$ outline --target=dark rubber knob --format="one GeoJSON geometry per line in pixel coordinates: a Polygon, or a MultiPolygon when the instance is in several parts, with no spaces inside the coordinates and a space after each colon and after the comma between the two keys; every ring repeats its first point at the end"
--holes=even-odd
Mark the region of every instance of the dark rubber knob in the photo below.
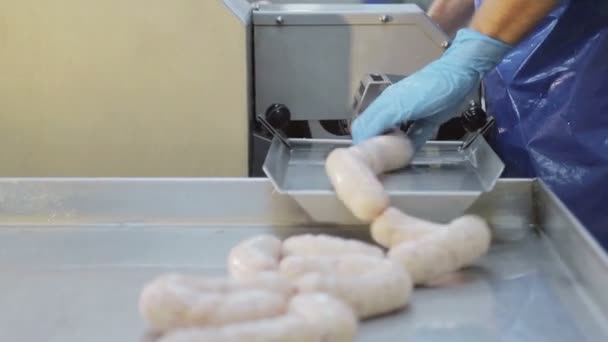
{"type": "Polygon", "coordinates": [[[289,124],[291,120],[291,114],[289,109],[285,105],[279,104],[273,104],[267,109],[266,114],[266,121],[276,129],[282,130],[286,129],[289,124]]]}

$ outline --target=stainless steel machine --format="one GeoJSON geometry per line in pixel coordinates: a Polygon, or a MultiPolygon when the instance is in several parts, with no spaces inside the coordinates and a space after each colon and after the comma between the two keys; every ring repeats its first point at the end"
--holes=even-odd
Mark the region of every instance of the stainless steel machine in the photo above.
{"type": "MultiPolygon", "coordinates": [[[[337,139],[348,137],[347,122],[352,119],[357,105],[354,100],[366,86],[370,73],[378,77],[384,74],[407,76],[440,56],[448,44],[448,39],[416,5],[365,5],[353,3],[345,4],[297,4],[282,1],[269,4],[256,3],[251,14],[252,25],[253,73],[253,93],[254,115],[265,119],[276,128],[284,131],[288,138],[337,139]]],[[[261,166],[270,145],[269,137],[254,123],[251,175],[261,175],[261,166]]]]}
{"type": "MultiPolygon", "coordinates": [[[[359,113],[388,85],[414,72],[439,57],[449,44],[448,38],[425,14],[418,6],[409,4],[389,5],[363,5],[351,0],[348,4],[325,3],[321,4],[303,4],[299,1],[255,2],[251,14],[252,27],[253,73],[253,114],[255,118],[253,126],[252,160],[249,173],[254,176],[263,175],[261,168],[271,142],[270,136],[265,132],[268,125],[284,133],[284,137],[315,139],[343,139],[349,137],[348,124],[359,113]],[[266,120],[261,128],[259,120],[266,120]]],[[[475,133],[465,137],[467,125],[461,123],[459,113],[454,113],[457,119],[443,126],[438,135],[443,139],[474,139],[475,133]]],[[[472,94],[468,100],[478,107],[482,106],[480,91],[472,94]]],[[[475,132],[487,123],[484,133],[492,122],[483,118],[483,123],[467,131],[475,132]]]]}
{"type": "MultiPolygon", "coordinates": [[[[358,223],[336,198],[324,172],[324,159],[332,149],[349,143],[349,122],[362,111],[387,87],[439,57],[449,44],[447,38],[419,7],[413,5],[305,4],[282,3],[254,3],[251,11],[253,63],[253,143],[251,171],[254,176],[267,175],[280,193],[290,196],[317,222],[335,224],[358,223]]],[[[415,158],[411,167],[385,177],[384,182],[394,204],[407,209],[411,214],[448,221],[466,210],[481,193],[491,190],[503,169],[503,164],[482,137],[494,121],[480,109],[482,96],[478,90],[468,99],[475,104],[464,114],[462,139],[427,144],[415,158]]]]}

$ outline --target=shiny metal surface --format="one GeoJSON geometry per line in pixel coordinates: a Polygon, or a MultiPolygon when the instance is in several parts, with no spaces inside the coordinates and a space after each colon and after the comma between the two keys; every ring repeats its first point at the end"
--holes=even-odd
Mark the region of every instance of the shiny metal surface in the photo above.
{"type": "Polygon", "coordinates": [[[596,303],[604,315],[608,315],[608,294],[605,287],[608,283],[608,257],[600,245],[594,240],[589,232],[585,230],[581,223],[574,217],[549,189],[543,182],[535,183],[537,198],[537,215],[542,232],[546,235],[560,252],[562,260],[571,271],[573,276],[580,285],[582,290],[592,296],[591,300],[596,303]]]}
{"type": "MultiPolygon", "coordinates": [[[[251,44],[255,69],[254,89],[252,102],[255,106],[253,115],[262,115],[274,104],[283,104],[290,110],[291,119],[307,126],[290,133],[294,136],[307,136],[324,139],[339,139],[341,135],[324,125],[320,121],[350,119],[352,115],[352,101],[361,78],[370,72],[411,73],[438,58],[444,51],[442,44],[448,37],[414,3],[426,8],[428,1],[394,1],[390,4],[367,4],[360,0],[324,0],[318,1],[296,0],[267,1],[252,1],[253,40],[251,44]]],[[[263,175],[261,164],[268,150],[268,143],[254,132],[250,147],[250,175],[257,176],[263,175]]]]}
{"type": "MultiPolygon", "coordinates": [[[[278,3],[260,4],[254,14],[254,24],[259,26],[298,25],[314,26],[325,25],[373,25],[377,24],[396,25],[424,25],[421,29],[429,29],[422,21],[425,21],[424,12],[419,6],[412,4],[374,4],[325,2],[320,1],[316,4],[307,4],[294,2],[290,3],[278,3]]],[[[437,38],[442,37],[440,29],[435,28],[429,30],[429,38],[439,45],[443,42],[437,38]]]]}
{"type": "Polygon", "coordinates": [[[517,240],[523,238],[528,234],[536,229],[536,222],[533,193],[534,182],[529,179],[499,179],[492,191],[482,193],[479,197],[465,213],[481,215],[490,222],[494,232],[493,236],[495,240],[504,241],[517,240]]]}
{"type": "MultiPolygon", "coordinates": [[[[391,205],[401,209],[407,209],[410,214],[446,222],[460,215],[469,208],[481,193],[491,190],[505,166],[481,137],[464,150],[460,150],[461,142],[429,142],[416,155],[409,167],[383,176],[382,182],[391,199],[391,205]]],[[[279,192],[290,196],[301,205],[305,212],[318,222],[333,223],[359,223],[335,195],[325,171],[325,158],[335,148],[349,146],[350,141],[340,140],[300,139],[291,139],[291,150],[282,145],[279,139],[274,139],[264,164],[264,170],[279,192]]]]}
{"type": "MultiPolygon", "coordinates": [[[[213,275],[225,273],[224,261],[228,249],[239,240],[259,233],[272,232],[282,236],[306,232],[328,232],[366,238],[366,228],[353,226],[323,227],[313,223],[288,197],[277,194],[267,179],[0,179],[0,306],[0,341],[92,341],[138,341],[147,331],[137,312],[137,295],[144,283],[163,271],[181,271],[213,275]]],[[[492,191],[482,195],[469,210],[487,218],[496,228],[522,231],[515,240],[496,242],[489,253],[475,267],[459,273],[432,288],[416,289],[411,306],[406,311],[362,323],[358,341],[579,341],[602,341],[607,339],[605,302],[600,284],[605,284],[606,256],[553,196],[533,180],[500,180],[492,191]],[[582,260],[593,267],[583,267],[582,260]]]]}
{"type": "Polygon", "coordinates": [[[266,179],[230,178],[165,178],[161,179],[149,178],[136,179],[122,178],[102,178],[14,179],[0,178],[0,226],[26,225],[31,226],[57,226],[90,224],[111,225],[129,225],[168,224],[172,225],[229,224],[271,224],[284,225],[303,224],[311,222],[292,200],[275,192],[270,182],[266,179]]]}
{"type": "Polygon", "coordinates": [[[279,103],[288,107],[292,115],[292,120],[329,120],[350,119],[352,115],[352,100],[361,78],[370,73],[411,74],[440,56],[444,51],[440,44],[447,38],[419,7],[405,4],[378,5],[322,3],[316,4],[281,4],[261,5],[259,10],[253,11],[255,76],[255,114],[263,114],[272,104],[279,103]],[[378,20],[381,15],[387,15],[392,19],[385,23],[378,20]],[[282,17],[282,24],[277,24],[276,17],[282,17]]]}

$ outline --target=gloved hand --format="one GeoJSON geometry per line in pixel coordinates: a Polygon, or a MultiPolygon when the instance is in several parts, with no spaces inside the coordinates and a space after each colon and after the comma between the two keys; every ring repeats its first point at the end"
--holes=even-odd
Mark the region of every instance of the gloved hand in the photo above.
{"type": "Polygon", "coordinates": [[[417,148],[433,137],[440,125],[465,109],[467,96],[477,89],[483,76],[500,62],[511,46],[470,29],[461,29],[457,34],[452,44],[442,57],[413,74],[387,88],[352,124],[351,131],[354,144],[369,138],[383,133],[397,126],[403,122],[415,120],[408,133],[417,148]]]}

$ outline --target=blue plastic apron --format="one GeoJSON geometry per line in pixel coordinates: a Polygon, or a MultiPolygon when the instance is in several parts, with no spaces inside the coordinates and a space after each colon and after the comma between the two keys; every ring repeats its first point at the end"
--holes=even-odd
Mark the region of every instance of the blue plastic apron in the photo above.
{"type": "Polygon", "coordinates": [[[537,177],[542,178],[600,242],[604,247],[608,246],[608,0],[565,0],[523,41],[504,58],[502,63],[484,78],[488,111],[496,117],[498,133],[492,143],[506,165],[504,177],[537,177]]]}

